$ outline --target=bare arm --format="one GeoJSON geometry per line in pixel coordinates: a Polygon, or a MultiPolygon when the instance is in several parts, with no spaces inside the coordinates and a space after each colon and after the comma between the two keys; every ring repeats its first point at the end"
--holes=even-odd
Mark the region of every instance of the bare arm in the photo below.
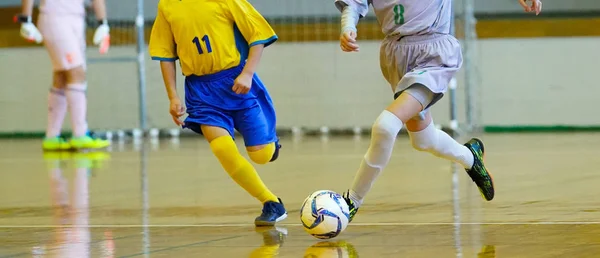
{"type": "Polygon", "coordinates": [[[30,17],[32,16],[34,1],[35,0],[23,0],[21,1],[22,5],[22,15],[30,17]]]}
{"type": "Polygon", "coordinates": [[[163,81],[170,101],[171,100],[177,98],[179,98],[176,87],[176,67],[175,62],[169,61],[162,61],[160,62],[161,72],[163,77],[163,81]]]}
{"type": "Polygon", "coordinates": [[[250,47],[248,56],[247,61],[242,72],[242,74],[253,76],[260,62],[264,48],[264,44],[258,44],[260,45],[255,45],[251,47],[250,47]]]}
{"type": "Polygon", "coordinates": [[[106,8],[105,0],[94,0],[93,2],[93,6],[96,18],[101,21],[105,21],[107,19],[106,8]]]}

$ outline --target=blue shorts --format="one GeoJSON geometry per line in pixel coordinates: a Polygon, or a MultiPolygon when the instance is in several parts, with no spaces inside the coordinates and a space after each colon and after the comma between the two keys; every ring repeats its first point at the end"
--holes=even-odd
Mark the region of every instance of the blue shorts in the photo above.
{"type": "Polygon", "coordinates": [[[253,146],[266,144],[277,141],[276,128],[276,116],[272,100],[265,86],[255,73],[250,91],[246,94],[236,94],[232,89],[234,81],[243,69],[243,65],[238,66],[216,73],[202,76],[188,75],[185,80],[185,100],[188,116],[184,122],[184,128],[188,128],[202,135],[200,125],[207,125],[225,128],[233,138],[235,129],[243,136],[246,146],[253,146]]]}

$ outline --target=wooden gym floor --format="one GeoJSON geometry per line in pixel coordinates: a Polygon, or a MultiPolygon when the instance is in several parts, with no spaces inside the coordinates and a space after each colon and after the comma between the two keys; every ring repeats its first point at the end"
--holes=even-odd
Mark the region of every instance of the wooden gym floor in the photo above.
{"type": "Polygon", "coordinates": [[[115,142],[107,160],[98,161],[95,155],[68,155],[44,157],[39,149],[39,140],[0,140],[0,257],[50,257],[73,258],[96,257],[429,257],[500,257],[504,258],[533,257],[600,257],[600,165],[600,136],[592,133],[565,134],[493,134],[480,136],[486,144],[488,166],[492,169],[497,189],[496,200],[485,203],[465,174],[458,170],[456,188],[450,163],[412,150],[406,137],[400,136],[390,165],[377,182],[354,222],[337,238],[324,242],[307,235],[300,226],[298,209],[305,197],[315,190],[329,189],[341,192],[349,187],[361,158],[368,145],[368,138],[322,138],[284,139],[281,157],[277,162],[258,167],[266,184],[284,200],[289,212],[289,218],[278,227],[256,230],[251,223],[260,210],[260,205],[234,184],[221,169],[203,140],[190,138],[136,144],[115,142]]]}

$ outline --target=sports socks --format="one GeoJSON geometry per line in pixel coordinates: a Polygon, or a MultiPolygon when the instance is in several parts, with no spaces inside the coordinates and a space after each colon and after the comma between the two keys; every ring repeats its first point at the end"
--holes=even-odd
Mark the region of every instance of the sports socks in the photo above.
{"type": "Polygon", "coordinates": [[[263,203],[268,201],[279,202],[277,197],[265,186],[254,167],[241,155],[231,136],[221,136],[211,141],[210,144],[211,150],[218,159],[222,166],[234,181],[244,189],[251,195],[263,203]]]}
{"type": "Polygon", "coordinates": [[[371,138],[370,145],[361,163],[349,193],[350,198],[356,207],[359,207],[366,195],[370,190],[373,184],[380,174],[382,170],[389,162],[397,135],[403,126],[403,122],[391,112],[384,110],[379,116],[372,127],[371,138]]]}
{"type": "Polygon", "coordinates": [[[65,96],[65,90],[53,87],[52,87],[48,94],[48,98],[47,102],[48,106],[47,120],[46,138],[53,138],[59,136],[61,132],[62,126],[67,109],[67,99],[65,96]]]}
{"type": "Polygon", "coordinates": [[[465,169],[469,169],[473,166],[474,160],[473,155],[469,149],[455,140],[443,131],[435,127],[433,121],[424,129],[417,132],[408,132],[410,137],[411,143],[414,148],[421,151],[426,151],[436,156],[461,164],[465,169]]]}
{"type": "Polygon", "coordinates": [[[87,121],[86,116],[87,110],[86,83],[73,83],[67,85],[66,93],[66,97],[68,102],[69,109],[71,116],[71,120],[73,132],[73,137],[79,137],[83,136],[87,133],[88,129],[87,121]]]}

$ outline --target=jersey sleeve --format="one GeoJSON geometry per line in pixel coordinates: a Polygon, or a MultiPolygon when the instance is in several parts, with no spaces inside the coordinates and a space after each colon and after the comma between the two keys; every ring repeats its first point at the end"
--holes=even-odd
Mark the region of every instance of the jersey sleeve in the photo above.
{"type": "Polygon", "coordinates": [[[159,3],[158,12],[153,25],[149,42],[149,52],[152,60],[167,61],[176,61],[178,58],[176,49],[176,45],[172,31],[170,25],[166,19],[163,12],[161,5],[159,3]]]}
{"type": "Polygon", "coordinates": [[[250,47],[255,45],[264,44],[265,47],[275,42],[278,38],[274,31],[265,19],[247,0],[228,0],[228,4],[231,16],[239,30],[250,47]]]}
{"type": "Polygon", "coordinates": [[[335,0],[335,5],[340,12],[342,12],[345,6],[349,6],[356,10],[360,16],[360,17],[364,17],[367,15],[368,11],[368,0],[335,0]]]}

